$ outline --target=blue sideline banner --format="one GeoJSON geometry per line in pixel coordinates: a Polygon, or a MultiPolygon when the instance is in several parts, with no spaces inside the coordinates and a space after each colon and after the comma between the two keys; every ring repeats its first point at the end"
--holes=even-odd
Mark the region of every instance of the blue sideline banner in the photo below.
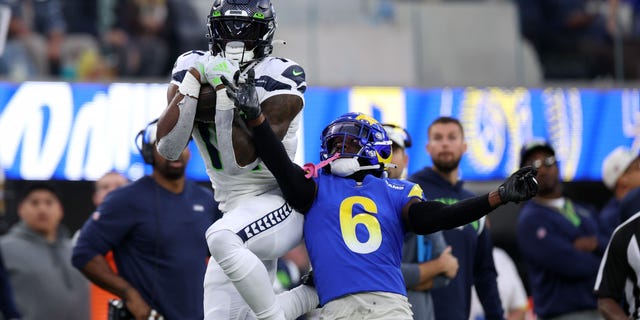
{"type": "MultiPolygon", "coordinates": [[[[564,180],[600,180],[601,164],[608,152],[620,145],[640,148],[640,90],[608,90],[565,88],[530,89],[526,88],[458,88],[422,89],[358,87],[348,88],[311,88],[306,93],[303,125],[297,163],[318,162],[321,130],[333,119],[349,110],[368,113],[381,121],[405,126],[413,137],[414,145],[409,151],[411,173],[431,163],[425,149],[428,125],[440,115],[457,117],[464,126],[468,149],[460,165],[462,179],[473,181],[502,179],[515,170],[519,161],[519,150],[522,144],[535,137],[547,138],[556,148],[564,180]]],[[[0,83],[0,163],[8,178],[34,180],[94,180],[107,171],[116,170],[134,179],[151,170],[143,164],[134,142],[134,137],[145,124],[159,115],[166,106],[166,84],[91,84],[55,82],[27,82],[22,84],[0,83]]],[[[187,172],[189,177],[202,181],[208,180],[195,146],[191,145],[192,156],[187,172]]]]}

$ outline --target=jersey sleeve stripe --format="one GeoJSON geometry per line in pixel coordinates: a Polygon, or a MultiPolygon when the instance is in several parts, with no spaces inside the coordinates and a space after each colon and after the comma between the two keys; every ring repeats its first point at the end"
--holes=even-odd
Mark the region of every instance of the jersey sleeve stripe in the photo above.
{"type": "Polygon", "coordinates": [[[184,78],[186,74],[187,70],[181,70],[183,71],[176,72],[172,74],[172,81],[177,81],[175,82],[181,83],[184,78]]]}

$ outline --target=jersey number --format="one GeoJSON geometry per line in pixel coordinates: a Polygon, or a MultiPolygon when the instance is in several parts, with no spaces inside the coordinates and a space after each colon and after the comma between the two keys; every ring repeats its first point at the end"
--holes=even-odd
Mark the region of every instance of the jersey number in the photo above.
{"type": "Polygon", "coordinates": [[[362,254],[370,253],[375,251],[380,247],[382,240],[381,226],[378,220],[375,216],[377,213],[377,207],[373,200],[364,197],[354,196],[345,199],[340,206],[340,226],[343,239],[348,248],[354,252],[362,254]],[[367,230],[369,237],[367,241],[361,242],[356,235],[356,228],[359,224],[363,225],[367,230]],[[353,209],[356,204],[361,205],[366,212],[362,213],[358,212],[354,214],[353,209]]]}
{"type": "Polygon", "coordinates": [[[222,164],[220,160],[219,150],[211,143],[210,139],[213,137],[215,138],[215,131],[212,135],[209,129],[209,125],[204,123],[197,123],[198,130],[202,139],[205,143],[207,151],[210,157],[212,167],[218,170],[222,170],[222,164]]]}
{"type": "MultiPolygon", "coordinates": [[[[222,170],[223,166],[220,157],[220,152],[211,142],[211,138],[216,139],[215,127],[211,127],[212,131],[209,131],[209,124],[199,122],[197,125],[197,129],[205,144],[206,149],[211,161],[211,165],[214,169],[218,170],[222,170]]],[[[261,165],[256,165],[251,171],[257,171],[261,170],[261,165]]]]}

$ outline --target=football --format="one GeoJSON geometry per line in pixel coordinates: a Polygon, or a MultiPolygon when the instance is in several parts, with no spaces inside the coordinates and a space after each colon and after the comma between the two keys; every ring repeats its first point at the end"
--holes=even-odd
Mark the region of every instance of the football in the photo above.
{"type": "Polygon", "coordinates": [[[215,119],[216,93],[215,89],[211,85],[207,84],[202,84],[200,88],[199,96],[198,101],[196,112],[195,121],[209,123],[213,123],[215,119]]]}

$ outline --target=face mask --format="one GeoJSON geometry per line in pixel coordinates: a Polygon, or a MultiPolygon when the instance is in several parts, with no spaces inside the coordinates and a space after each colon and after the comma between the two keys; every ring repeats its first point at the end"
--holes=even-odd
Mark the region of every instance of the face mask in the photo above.
{"type": "Polygon", "coordinates": [[[343,177],[347,177],[357,172],[362,170],[379,169],[380,167],[379,165],[375,165],[361,166],[356,157],[351,158],[340,158],[335,160],[330,163],[331,173],[338,176],[343,177]]]}
{"type": "Polygon", "coordinates": [[[330,163],[331,173],[337,176],[346,177],[352,175],[360,170],[360,165],[357,158],[340,158],[335,160],[330,163]]]}
{"type": "Polygon", "coordinates": [[[253,51],[245,51],[245,46],[243,42],[239,41],[233,41],[226,44],[225,50],[225,57],[239,64],[241,64],[252,60],[254,55],[253,51]]]}

